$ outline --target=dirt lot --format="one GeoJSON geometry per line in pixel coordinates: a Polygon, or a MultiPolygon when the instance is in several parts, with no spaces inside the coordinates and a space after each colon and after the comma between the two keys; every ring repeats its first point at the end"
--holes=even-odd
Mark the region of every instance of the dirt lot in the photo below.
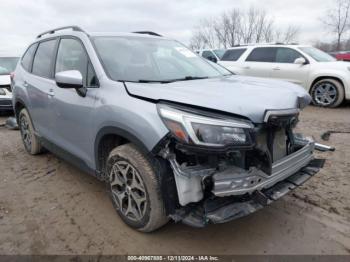
{"type": "MultiPolygon", "coordinates": [[[[149,234],[141,234],[126,227],[116,214],[106,194],[104,184],[81,172],[49,153],[34,157],[25,153],[18,131],[10,131],[0,126],[0,254],[204,254],[350,254],[350,134],[335,134],[331,136],[329,143],[337,147],[337,152],[321,154],[328,159],[324,169],[304,186],[288,196],[267,208],[252,215],[226,224],[210,226],[204,229],[196,229],[180,224],[171,223],[155,233],[149,234]]],[[[350,130],[350,105],[338,109],[330,110],[310,107],[302,113],[299,130],[320,140],[320,134],[327,130],[350,130]]],[[[5,121],[6,117],[0,117],[0,123],[5,121]]]]}

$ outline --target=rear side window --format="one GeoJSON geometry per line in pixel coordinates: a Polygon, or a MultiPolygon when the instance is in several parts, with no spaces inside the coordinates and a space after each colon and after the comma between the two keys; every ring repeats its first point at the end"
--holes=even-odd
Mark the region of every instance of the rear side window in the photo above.
{"type": "Polygon", "coordinates": [[[70,70],[78,70],[82,74],[85,85],[90,87],[97,85],[97,79],[91,64],[89,61],[88,56],[83,46],[78,40],[74,39],[61,39],[58,51],[56,64],[56,68],[55,73],[70,70]]]}
{"type": "Polygon", "coordinates": [[[229,49],[231,50],[227,50],[224,54],[221,60],[224,61],[237,61],[246,50],[247,49],[229,49]]]}
{"type": "Polygon", "coordinates": [[[27,50],[22,59],[21,63],[24,69],[29,72],[31,71],[31,65],[32,59],[36,49],[37,45],[36,42],[35,44],[31,45],[27,50]]]}
{"type": "Polygon", "coordinates": [[[260,47],[253,49],[253,50],[249,55],[246,60],[246,61],[257,62],[275,62],[277,48],[271,47],[260,47]]]}
{"type": "Polygon", "coordinates": [[[297,58],[299,58],[303,57],[299,52],[290,48],[279,48],[277,49],[276,58],[276,62],[279,63],[294,63],[297,58]]]}
{"type": "Polygon", "coordinates": [[[47,78],[51,78],[51,71],[52,65],[54,58],[54,52],[55,48],[56,40],[48,40],[50,41],[45,41],[40,43],[37,50],[34,58],[33,65],[32,73],[39,76],[47,78]]]}

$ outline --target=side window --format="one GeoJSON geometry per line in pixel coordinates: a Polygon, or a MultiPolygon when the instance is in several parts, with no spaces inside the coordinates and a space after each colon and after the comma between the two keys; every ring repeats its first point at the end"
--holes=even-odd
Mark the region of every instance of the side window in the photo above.
{"type": "Polygon", "coordinates": [[[276,54],[276,49],[278,48],[272,47],[260,47],[253,49],[253,50],[249,55],[246,60],[246,61],[259,62],[275,62],[276,54]]]}
{"type": "Polygon", "coordinates": [[[224,61],[237,61],[246,50],[247,49],[229,49],[231,50],[227,50],[224,54],[221,60],[224,61]]]}
{"type": "Polygon", "coordinates": [[[216,59],[215,55],[210,51],[203,51],[202,56],[203,57],[211,61],[215,61],[216,59]]]}
{"type": "Polygon", "coordinates": [[[34,57],[32,72],[34,74],[42,77],[51,78],[51,68],[54,57],[54,52],[55,48],[56,40],[48,40],[50,41],[45,41],[40,43],[34,57]]]}
{"type": "Polygon", "coordinates": [[[298,52],[290,48],[278,48],[276,54],[276,62],[279,63],[294,63],[294,62],[297,58],[304,57],[298,52]]]}
{"type": "Polygon", "coordinates": [[[64,71],[73,70],[79,70],[83,77],[83,83],[87,86],[97,86],[97,79],[93,70],[91,63],[90,63],[86,52],[82,45],[78,40],[74,39],[61,39],[58,50],[55,71],[55,73],[64,71]]]}
{"type": "Polygon", "coordinates": [[[22,58],[21,63],[24,69],[29,72],[31,71],[31,67],[32,59],[36,49],[37,45],[36,43],[29,47],[25,53],[22,58]]]}

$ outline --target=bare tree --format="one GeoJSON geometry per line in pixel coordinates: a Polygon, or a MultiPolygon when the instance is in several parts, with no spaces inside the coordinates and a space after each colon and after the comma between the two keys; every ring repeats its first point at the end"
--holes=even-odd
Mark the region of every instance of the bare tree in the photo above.
{"type": "Polygon", "coordinates": [[[201,49],[205,47],[210,48],[215,48],[217,44],[217,39],[214,30],[214,24],[212,20],[210,19],[202,19],[197,27],[196,27],[191,40],[190,46],[194,49],[201,49]]]}
{"type": "Polygon", "coordinates": [[[290,43],[294,41],[297,37],[299,33],[300,30],[298,26],[289,25],[286,30],[282,31],[281,29],[276,29],[275,32],[275,41],[277,42],[286,43],[290,43]]]}
{"type": "Polygon", "coordinates": [[[276,29],[273,18],[269,16],[265,10],[252,7],[246,11],[236,8],[224,13],[220,14],[220,16],[210,19],[201,20],[194,30],[191,41],[191,47],[195,49],[201,49],[205,47],[210,48],[229,47],[241,44],[267,42],[272,42],[277,40],[283,42],[292,42],[297,36],[300,29],[294,26],[289,26],[286,30],[276,29]]]}
{"type": "Polygon", "coordinates": [[[348,32],[350,28],[349,25],[349,16],[350,4],[350,0],[335,0],[335,4],[333,5],[334,7],[328,10],[325,14],[325,18],[321,18],[321,21],[328,27],[331,32],[335,33],[337,38],[336,37],[337,48],[338,52],[341,48],[341,44],[343,36],[348,32]]]}

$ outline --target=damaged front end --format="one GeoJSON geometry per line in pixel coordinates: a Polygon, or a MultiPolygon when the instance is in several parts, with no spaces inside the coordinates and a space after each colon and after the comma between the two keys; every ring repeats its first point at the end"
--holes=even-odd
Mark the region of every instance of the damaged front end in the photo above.
{"type": "Polygon", "coordinates": [[[317,144],[311,139],[307,139],[292,132],[298,121],[299,109],[269,111],[265,112],[264,123],[253,125],[249,120],[236,117],[218,115],[176,106],[161,104],[158,112],[171,132],[171,136],[165,140],[158,154],[169,161],[174,177],[177,196],[173,201],[173,207],[169,214],[175,221],[181,221],[192,226],[201,227],[211,223],[223,223],[252,213],[271,203],[302,184],[319,171],[323,167],[324,159],[314,159],[313,153],[314,149],[330,150],[331,148],[317,144]]]}

